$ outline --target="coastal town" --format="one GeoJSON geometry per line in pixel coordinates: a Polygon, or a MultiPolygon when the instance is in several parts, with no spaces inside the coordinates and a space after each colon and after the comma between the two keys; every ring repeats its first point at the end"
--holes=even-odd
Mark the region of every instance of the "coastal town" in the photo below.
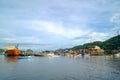
{"type": "MultiPolygon", "coordinates": [[[[19,48],[18,44],[15,46],[11,46],[13,45],[5,47],[5,51],[4,49],[2,53],[6,56],[32,56],[47,57],[52,57],[65,56],[69,57],[84,56],[88,55],[91,56],[102,56],[108,54],[118,54],[116,55],[120,56],[120,49],[114,50],[110,50],[112,51],[108,53],[107,50],[102,49],[101,47],[96,44],[101,43],[97,41],[92,43],[94,44],[96,45],[89,46],[83,47],[85,48],[80,48],[78,49],[74,47],[72,48],[68,48],[62,49],[52,50],[38,51],[34,51],[31,49],[27,49],[26,51],[22,50],[19,49],[18,46],[19,48]]],[[[119,35],[117,36],[116,37],[116,38],[120,38],[120,35],[119,35]]],[[[91,43],[87,43],[87,44],[91,44],[91,43]]],[[[118,46],[119,48],[119,45],[118,46]]]]}
{"type": "Polygon", "coordinates": [[[86,54],[95,55],[103,55],[104,51],[100,48],[101,47],[95,46],[89,49],[84,49],[76,50],[72,49],[74,50],[68,49],[61,49],[54,51],[48,51],[36,52],[38,51],[35,52],[30,49],[29,49],[25,51],[21,51],[17,48],[13,46],[7,46],[5,53],[6,56],[28,56],[32,55],[37,56],[43,56],[47,54],[49,55],[50,54],[58,55],[65,56],[76,56],[80,54],[83,56],[86,54]]]}

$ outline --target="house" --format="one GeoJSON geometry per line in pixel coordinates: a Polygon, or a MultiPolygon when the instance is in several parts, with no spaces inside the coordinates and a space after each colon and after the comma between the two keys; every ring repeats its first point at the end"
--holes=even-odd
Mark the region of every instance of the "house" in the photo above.
{"type": "Polygon", "coordinates": [[[93,54],[98,55],[104,54],[102,53],[105,51],[98,46],[94,46],[90,48],[89,49],[90,54],[91,54],[95,55],[93,54]]]}

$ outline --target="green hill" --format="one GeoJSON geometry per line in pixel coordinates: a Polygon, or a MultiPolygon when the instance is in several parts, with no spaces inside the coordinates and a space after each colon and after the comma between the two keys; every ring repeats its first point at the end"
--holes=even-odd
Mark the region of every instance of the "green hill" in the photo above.
{"type": "Polygon", "coordinates": [[[95,41],[95,42],[83,44],[84,45],[79,45],[72,48],[73,49],[78,49],[76,50],[81,49],[88,48],[96,45],[102,47],[102,43],[104,42],[99,41],[95,41]]]}
{"type": "Polygon", "coordinates": [[[108,50],[108,49],[112,50],[116,50],[120,48],[120,35],[116,36],[115,36],[105,41],[104,41],[102,45],[103,45],[103,49],[108,50]]]}
{"type": "Polygon", "coordinates": [[[82,45],[75,46],[71,49],[79,49],[88,48],[96,45],[99,46],[106,51],[111,52],[113,50],[120,50],[120,35],[119,35],[112,37],[109,39],[103,42],[99,41],[96,41],[91,43],[87,43],[82,45]]]}

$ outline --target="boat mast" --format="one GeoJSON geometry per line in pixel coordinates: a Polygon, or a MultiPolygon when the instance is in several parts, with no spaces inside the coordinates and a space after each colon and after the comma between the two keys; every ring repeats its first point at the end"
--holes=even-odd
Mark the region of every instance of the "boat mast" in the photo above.
{"type": "Polygon", "coordinates": [[[17,44],[16,47],[17,50],[19,45],[19,44],[17,44]]]}

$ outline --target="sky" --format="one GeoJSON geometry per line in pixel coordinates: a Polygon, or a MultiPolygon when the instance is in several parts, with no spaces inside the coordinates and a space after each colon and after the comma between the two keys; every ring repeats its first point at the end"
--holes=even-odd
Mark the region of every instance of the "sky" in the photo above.
{"type": "Polygon", "coordinates": [[[3,48],[8,45],[14,45],[19,44],[20,49],[30,49],[49,50],[53,50],[61,48],[70,48],[77,45],[81,45],[87,43],[95,41],[104,41],[108,39],[113,36],[117,35],[116,31],[117,32],[120,31],[120,0],[0,0],[0,48],[3,48]]]}

